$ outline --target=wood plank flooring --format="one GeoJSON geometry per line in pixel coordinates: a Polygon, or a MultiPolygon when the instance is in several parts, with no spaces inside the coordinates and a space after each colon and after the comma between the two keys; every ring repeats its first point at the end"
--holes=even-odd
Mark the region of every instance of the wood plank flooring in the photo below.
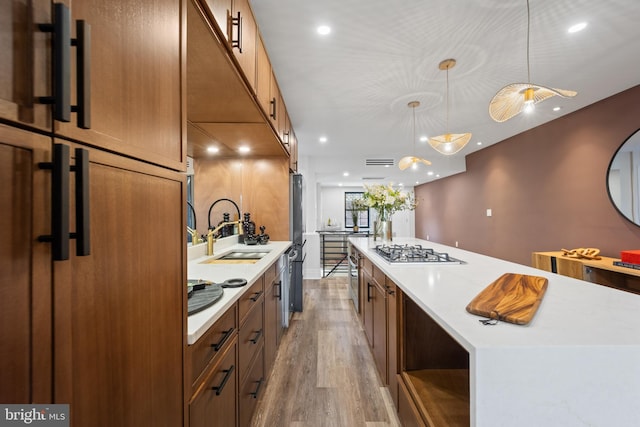
{"type": "Polygon", "coordinates": [[[254,427],[268,426],[273,427],[376,427],[400,425],[389,393],[380,380],[368,345],[348,292],[346,276],[304,281],[304,311],[293,315],[289,328],[283,337],[270,378],[256,410],[252,423],[254,427]]]}

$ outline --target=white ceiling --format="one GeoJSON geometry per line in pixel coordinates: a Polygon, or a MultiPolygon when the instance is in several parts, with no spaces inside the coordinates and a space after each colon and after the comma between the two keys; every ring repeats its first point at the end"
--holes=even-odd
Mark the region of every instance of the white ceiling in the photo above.
{"type": "Polygon", "coordinates": [[[385,177],[384,181],[413,185],[464,171],[466,155],[636,85],[640,83],[640,0],[531,0],[530,65],[532,83],[579,92],[573,99],[552,98],[538,105],[531,115],[522,114],[504,123],[496,123],[488,115],[488,104],[495,93],[507,83],[527,82],[527,11],[524,0],[250,0],[299,142],[299,157],[309,156],[317,173],[315,179],[323,185],[360,185],[363,177],[385,177]],[[457,66],[449,71],[449,131],[453,133],[472,132],[472,141],[455,156],[440,155],[425,142],[416,142],[416,154],[432,161],[432,166],[414,170],[400,171],[397,167],[365,166],[366,158],[393,158],[395,165],[401,157],[413,154],[412,117],[408,102],[418,100],[422,105],[416,109],[416,135],[438,135],[446,132],[446,73],[438,69],[439,62],[447,58],[457,59],[457,66]],[[566,30],[572,25],[583,21],[589,23],[585,30],[570,35],[566,30]],[[327,36],[318,35],[315,28],[322,24],[331,26],[332,32],[327,36]],[[329,138],[325,144],[319,142],[320,135],[329,138]],[[551,110],[556,106],[562,107],[558,113],[551,110]]]}

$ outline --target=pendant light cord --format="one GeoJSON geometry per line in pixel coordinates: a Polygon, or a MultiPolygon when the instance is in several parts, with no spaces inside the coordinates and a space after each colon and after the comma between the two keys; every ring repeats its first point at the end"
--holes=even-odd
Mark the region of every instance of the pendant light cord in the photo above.
{"type": "Polygon", "coordinates": [[[449,80],[448,75],[449,71],[449,67],[447,67],[446,72],[446,132],[448,135],[449,131],[449,80]]]}
{"type": "Polygon", "coordinates": [[[531,82],[530,75],[530,64],[529,60],[530,54],[529,49],[530,51],[530,13],[529,0],[527,0],[527,78],[528,78],[527,82],[529,83],[531,82]]]}
{"type": "Polygon", "coordinates": [[[416,154],[416,146],[415,142],[416,138],[415,133],[415,127],[416,122],[415,113],[415,106],[412,106],[413,114],[413,151],[414,157],[416,154]]]}

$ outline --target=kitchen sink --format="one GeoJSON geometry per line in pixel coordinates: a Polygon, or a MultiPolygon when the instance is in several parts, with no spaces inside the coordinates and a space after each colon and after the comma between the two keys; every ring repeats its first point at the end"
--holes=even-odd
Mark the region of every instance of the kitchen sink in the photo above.
{"type": "Polygon", "coordinates": [[[200,263],[202,264],[253,264],[257,262],[270,252],[266,251],[250,250],[252,251],[232,251],[228,253],[222,255],[214,256],[205,260],[200,263]]]}

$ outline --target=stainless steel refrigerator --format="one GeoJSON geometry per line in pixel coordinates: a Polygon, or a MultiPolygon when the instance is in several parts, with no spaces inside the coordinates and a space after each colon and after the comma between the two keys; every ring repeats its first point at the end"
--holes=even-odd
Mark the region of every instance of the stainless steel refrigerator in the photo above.
{"type": "Polygon", "coordinates": [[[300,174],[292,174],[290,177],[290,239],[293,243],[291,251],[295,251],[295,257],[291,258],[292,264],[292,273],[289,298],[290,310],[293,312],[303,310],[303,265],[305,257],[304,223],[303,214],[303,202],[302,198],[303,186],[303,176],[300,174]]]}

